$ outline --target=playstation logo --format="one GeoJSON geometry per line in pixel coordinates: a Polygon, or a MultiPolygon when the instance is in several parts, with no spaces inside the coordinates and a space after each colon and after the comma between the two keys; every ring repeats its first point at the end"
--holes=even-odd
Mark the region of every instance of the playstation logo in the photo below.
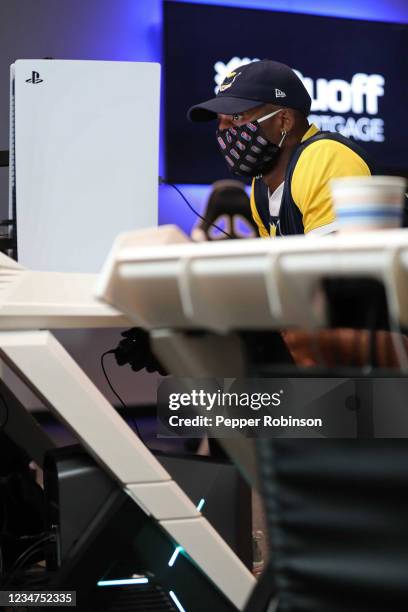
{"type": "Polygon", "coordinates": [[[27,83],[37,84],[43,82],[43,79],[40,78],[40,76],[39,72],[33,71],[32,72],[32,76],[31,78],[26,80],[27,83]]]}

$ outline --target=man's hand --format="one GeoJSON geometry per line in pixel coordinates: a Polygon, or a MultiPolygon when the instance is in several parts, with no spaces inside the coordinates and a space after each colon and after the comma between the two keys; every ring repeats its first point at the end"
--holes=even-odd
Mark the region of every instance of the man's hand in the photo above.
{"type": "MultiPolygon", "coordinates": [[[[282,335],[296,364],[303,367],[321,365],[331,367],[362,367],[370,363],[370,331],[345,328],[322,330],[314,332],[294,330],[285,330],[282,335]]],[[[395,349],[391,332],[381,330],[373,332],[375,336],[375,349],[376,367],[385,368],[396,368],[400,366],[395,349]]],[[[408,340],[406,336],[401,336],[405,348],[408,353],[408,340]]]]}

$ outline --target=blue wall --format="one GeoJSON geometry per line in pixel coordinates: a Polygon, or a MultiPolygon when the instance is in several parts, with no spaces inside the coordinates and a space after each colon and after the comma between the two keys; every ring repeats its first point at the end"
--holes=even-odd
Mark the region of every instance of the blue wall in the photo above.
{"type": "MultiPolygon", "coordinates": [[[[338,17],[408,23],[408,4],[407,0],[221,0],[187,0],[188,2],[198,4],[206,4],[233,7],[267,9],[338,17]]],[[[169,0],[174,2],[179,0],[169,0]]]]}

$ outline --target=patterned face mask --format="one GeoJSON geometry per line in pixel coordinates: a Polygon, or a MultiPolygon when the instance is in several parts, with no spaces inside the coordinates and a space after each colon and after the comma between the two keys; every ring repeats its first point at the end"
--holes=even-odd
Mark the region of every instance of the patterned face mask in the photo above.
{"type": "Polygon", "coordinates": [[[232,173],[238,175],[249,177],[256,177],[260,176],[272,168],[280,152],[282,144],[286,136],[286,132],[282,132],[282,137],[278,145],[271,142],[262,135],[260,124],[284,109],[279,109],[259,119],[241,126],[235,126],[225,130],[217,129],[216,134],[218,144],[223,155],[232,173]]]}

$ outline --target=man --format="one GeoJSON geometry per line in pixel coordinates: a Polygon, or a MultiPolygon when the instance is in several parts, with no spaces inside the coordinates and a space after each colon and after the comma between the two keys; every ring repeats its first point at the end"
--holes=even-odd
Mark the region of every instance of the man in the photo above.
{"type": "MultiPolygon", "coordinates": [[[[261,237],[301,234],[320,235],[336,232],[337,227],[329,186],[330,179],[346,176],[366,176],[371,174],[370,164],[366,152],[352,141],[336,133],[320,132],[317,127],[308,123],[307,117],[310,113],[311,99],[302,82],[292,69],[281,63],[269,60],[261,60],[239,67],[225,78],[216,97],[190,108],[187,115],[191,121],[206,121],[218,119],[217,139],[221,152],[232,172],[241,176],[252,177],[251,204],[252,215],[257,224],[261,237]]],[[[362,365],[368,362],[370,350],[369,332],[365,330],[340,329],[318,331],[317,336],[296,330],[281,333],[293,358],[300,365],[315,365],[323,360],[326,365],[362,365]]],[[[394,367],[398,362],[391,337],[387,332],[376,332],[377,365],[394,367]]]]}
{"type": "Polygon", "coordinates": [[[329,179],[345,176],[370,175],[369,161],[363,149],[351,141],[338,134],[320,132],[316,126],[308,124],[307,117],[310,113],[311,99],[302,82],[292,69],[281,63],[269,60],[261,60],[242,66],[225,78],[216,97],[189,109],[188,116],[192,121],[205,121],[218,118],[217,141],[229,167],[234,174],[252,178],[251,210],[262,237],[296,234],[325,234],[335,231],[337,227],[330,194],[329,179]]]}

